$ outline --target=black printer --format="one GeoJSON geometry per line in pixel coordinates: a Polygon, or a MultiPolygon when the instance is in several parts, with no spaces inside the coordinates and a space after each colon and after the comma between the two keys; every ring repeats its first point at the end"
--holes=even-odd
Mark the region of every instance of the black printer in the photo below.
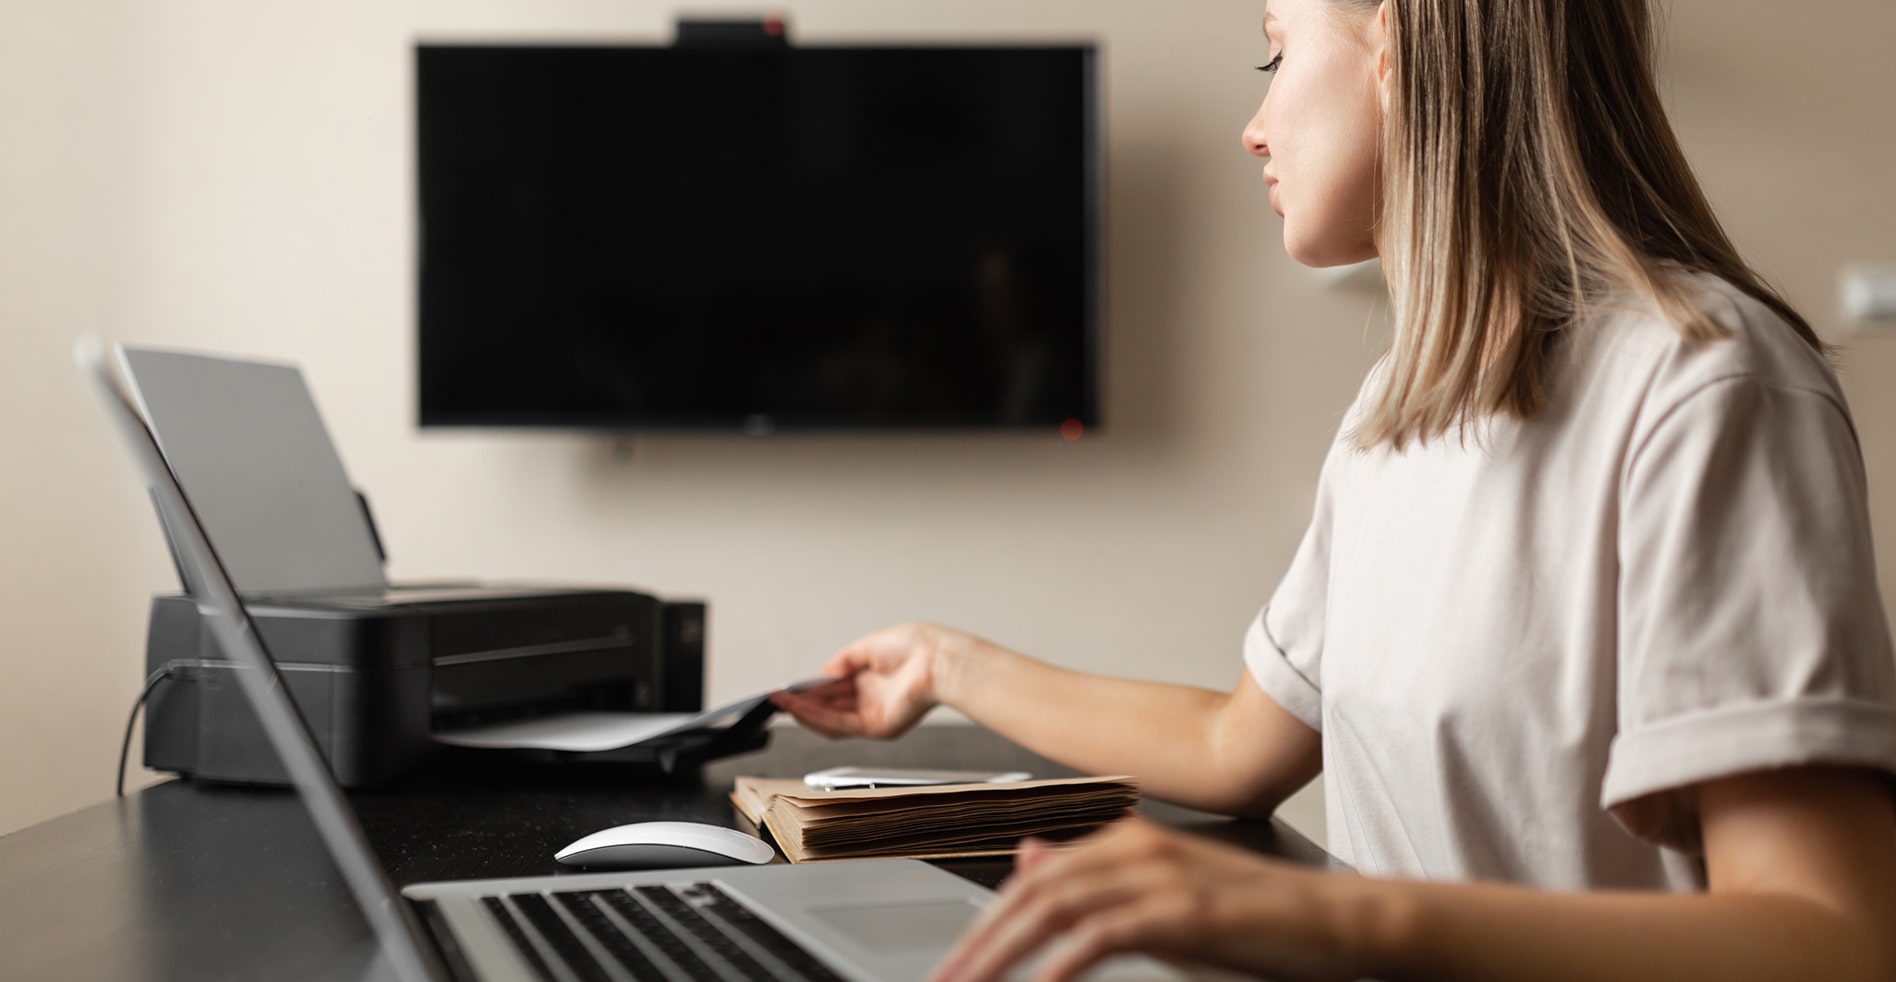
{"type": "MultiPolygon", "coordinates": [[[[245,600],[249,615],[338,780],[345,787],[380,786],[447,753],[477,753],[436,745],[433,733],[533,715],[584,710],[691,712],[702,706],[704,604],[666,601],[635,591],[491,586],[245,600]]],[[[233,674],[236,669],[201,623],[198,605],[190,595],[168,595],[152,600],[146,655],[147,670],[166,675],[148,699],[144,766],[207,780],[255,783],[288,782],[233,674]]]]}
{"type": "MultiPolygon", "coordinates": [[[[668,601],[638,590],[464,583],[392,585],[383,576],[385,553],[364,499],[351,486],[296,366],[124,347],[121,365],[165,458],[245,601],[245,607],[340,784],[350,788],[382,785],[441,756],[485,754],[483,759],[605,758],[665,768],[762,744],[768,704],[742,721],[743,740],[702,733],[599,755],[439,747],[434,734],[486,724],[578,711],[695,712],[702,704],[706,607],[699,601],[668,601]]],[[[288,783],[237,683],[234,666],[202,624],[191,577],[180,567],[185,593],[153,598],[145,653],[149,677],[144,762],[146,767],[219,782],[288,783]]],[[[159,510],[168,540],[173,519],[159,510]]]]}

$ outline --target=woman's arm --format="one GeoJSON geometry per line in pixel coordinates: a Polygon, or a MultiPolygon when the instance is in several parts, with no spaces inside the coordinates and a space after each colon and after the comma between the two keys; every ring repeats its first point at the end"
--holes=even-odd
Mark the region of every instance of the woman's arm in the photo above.
{"type": "Polygon", "coordinates": [[[1285,712],[1244,673],[1232,694],[1162,683],[1114,679],[1060,669],[956,631],[925,624],[907,624],[874,633],[841,650],[823,669],[843,679],[834,687],[775,697],[778,704],[808,726],[828,734],[889,738],[906,731],[936,704],[943,704],[1030,750],[1085,773],[1134,775],[1147,794],[1197,809],[1261,818],[1316,775],[1321,766],[1319,735],[1285,712]]]}
{"type": "Polygon", "coordinates": [[[1039,846],[1023,854],[1019,871],[943,965],[937,979],[992,979],[1055,939],[1037,979],[1066,979],[1109,953],[1142,951],[1287,979],[1411,978],[1486,979],[1892,979],[1896,971],[1896,809],[1887,775],[1846,769],[1800,768],[1711,782],[1698,789],[1710,884],[1707,894],[1555,893],[1513,886],[1376,880],[1314,872],[1138,824],[1124,825],[1077,849],[1056,853],[1039,846]]]}
{"type": "Polygon", "coordinates": [[[944,660],[940,675],[942,701],[982,725],[1042,755],[1085,773],[1123,773],[1138,776],[1144,791],[1157,798],[1213,812],[1263,818],[1316,775],[1322,766],[1319,736],[1279,706],[1244,672],[1231,693],[1153,682],[1117,679],[1063,670],[981,641],[944,660]]]}
{"type": "Polygon", "coordinates": [[[1888,776],[1877,772],[1808,767],[1736,777],[1699,786],[1698,799],[1709,885],[1703,896],[1602,894],[1566,896],[1495,887],[1417,888],[1405,963],[1412,968],[1439,966],[1442,975],[1470,979],[1535,977],[1545,979],[1896,979],[1896,812],[1888,776]]]}

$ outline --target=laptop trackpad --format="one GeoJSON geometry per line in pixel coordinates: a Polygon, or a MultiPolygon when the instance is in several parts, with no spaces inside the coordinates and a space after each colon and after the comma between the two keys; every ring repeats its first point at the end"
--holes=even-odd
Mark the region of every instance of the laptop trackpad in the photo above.
{"type": "Polygon", "coordinates": [[[810,909],[809,913],[844,934],[853,942],[870,951],[888,953],[925,949],[945,952],[972,921],[979,908],[967,900],[810,909]]]}

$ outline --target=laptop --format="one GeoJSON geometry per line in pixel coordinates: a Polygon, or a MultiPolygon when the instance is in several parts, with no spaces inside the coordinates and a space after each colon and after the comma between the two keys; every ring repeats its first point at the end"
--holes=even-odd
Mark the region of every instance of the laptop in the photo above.
{"type": "MultiPolygon", "coordinates": [[[[418,884],[397,892],[371,850],[359,822],[320,753],[246,612],[232,578],[123,381],[95,341],[81,341],[75,353],[170,527],[178,560],[190,577],[215,638],[241,670],[235,674],[340,872],[377,937],[387,967],[406,982],[454,980],[614,980],[773,979],[865,982],[922,979],[937,963],[991,895],[990,891],[922,861],[886,860],[589,874],[418,884]]],[[[1102,967],[1098,979],[1176,979],[1184,976],[1148,958],[1119,958],[1102,967]]],[[[121,348],[118,372],[128,371],[121,348]]]]}

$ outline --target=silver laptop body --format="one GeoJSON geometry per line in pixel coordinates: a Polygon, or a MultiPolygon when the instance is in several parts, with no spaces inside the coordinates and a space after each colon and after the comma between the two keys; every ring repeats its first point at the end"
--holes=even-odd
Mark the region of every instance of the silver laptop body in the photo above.
{"type": "MultiPolygon", "coordinates": [[[[550,876],[411,885],[398,895],[374,855],[346,798],[330,773],[243,606],[236,587],[125,384],[107,364],[96,342],[81,341],[75,353],[161,509],[178,558],[225,653],[246,669],[235,673],[329,851],[377,936],[389,969],[408,982],[469,978],[486,980],[783,979],[911,980],[925,977],[992,892],[922,861],[888,860],[550,876]]],[[[1148,959],[1119,959],[1100,978],[1180,978],[1178,974],[1148,959]]]]}

